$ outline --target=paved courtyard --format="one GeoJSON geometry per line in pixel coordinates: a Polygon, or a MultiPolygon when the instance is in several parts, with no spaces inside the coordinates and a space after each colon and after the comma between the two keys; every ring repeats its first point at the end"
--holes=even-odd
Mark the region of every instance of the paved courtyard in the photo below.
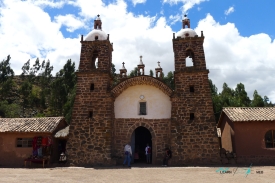
{"type": "Polygon", "coordinates": [[[41,182],[52,183],[59,182],[57,183],[74,182],[94,182],[98,183],[103,182],[112,182],[116,183],[129,182],[147,182],[154,183],[171,182],[175,183],[190,182],[222,182],[220,183],[229,182],[266,182],[275,182],[275,166],[263,166],[259,167],[228,167],[171,167],[137,167],[127,168],[121,167],[99,168],[66,167],[58,168],[26,168],[0,168],[0,183],[12,182],[23,182],[34,183],[41,182]]]}

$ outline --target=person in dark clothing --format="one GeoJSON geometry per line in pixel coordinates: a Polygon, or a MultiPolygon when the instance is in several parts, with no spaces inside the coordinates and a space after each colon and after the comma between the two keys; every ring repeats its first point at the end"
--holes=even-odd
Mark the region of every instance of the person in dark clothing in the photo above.
{"type": "Polygon", "coordinates": [[[170,149],[169,148],[165,148],[165,152],[163,160],[163,165],[161,166],[167,166],[168,165],[168,161],[171,157],[171,153],[172,154],[170,149]]]}

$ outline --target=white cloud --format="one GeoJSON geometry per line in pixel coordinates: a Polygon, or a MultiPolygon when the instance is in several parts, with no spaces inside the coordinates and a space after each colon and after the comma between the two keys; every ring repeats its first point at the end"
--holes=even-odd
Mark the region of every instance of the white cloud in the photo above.
{"type": "Polygon", "coordinates": [[[203,30],[205,37],[204,46],[207,66],[210,70],[210,77],[218,87],[220,92],[221,92],[222,85],[225,81],[230,87],[235,88],[238,83],[242,82],[245,86],[250,98],[252,98],[254,90],[257,90],[261,96],[267,95],[274,103],[275,99],[275,89],[273,83],[275,79],[274,73],[275,69],[274,60],[275,62],[275,40],[272,41],[269,35],[261,33],[248,37],[244,37],[239,34],[238,30],[233,23],[229,23],[222,25],[215,21],[212,16],[208,14],[205,19],[201,20],[196,28],[196,32],[203,30]]]}
{"type": "Polygon", "coordinates": [[[21,68],[27,60],[38,57],[42,60],[45,59],[49,59],[54,67],[54,72],[58,71],[62,67],[58,67],[59,63],[64,65],[64,64],[68,58],[80,59],[74,55],[79,55],[79,39],[65,39],[60,30],[61,24],[52,21],[49,15],[36,5],[28,1],[10,0],[4,0],[0,10],[0,50],[0,60],[4,59],[7,55],[11,55],[11,65],[17,75],[21,73],[21,68]],[[74,51],[69,52],[63,49],[68,46],[68,40],[69,40],[74,51]],[[64,56],[68,56],[66,60],[58,60],[64,56]],[[49,57],[49,55],[59,55],[55,57],[49,57]]]}
{"type": "Polygon", "coordinates": [[[146,3],[147,0],[132,0],[132,2],[134,5],[134,7],[137,3],[138,4],[146,3]]]}
{"type": "Polygon", "coordinates": [[[175,4],[182,3],[184,4],[182,8],[183,9],[183,13],[187,13],[188,10],[192,8],[193,8],[194,5],[197,5],[203,2],[207,1],[209,0],[163,0],[164,3],[168,3],[172,5],[175,4]]]}
{"type": "Polygon", "coordinates": [[[232,7],[234,6],[230,7],[226,10],[225,9],[225,13],[224,11],[225,15],[228,15],[234,12],[234,7],[232,7]]]}
{"type": "MultiPolygon", "coordinates": [[[[11,61],[12,67],[18,75],[21,73],[21,68],[28,59],[35,57],[42,59],[49,59],[54,67],[54,73],[60,70],[68,59],[75,61],[77,68],[79,64],[80,42],[80,37],[73,39],[64,37],[60,29],[62,25],[66,26],[70,32],[88,26],[88,30],[93,30],[92,23],[97,14],[100,13],[103,24],[103,30],[110,35],[110,39],[113,44],[114,49],[112,62],[116,65],[117,73],[123,64],[120,63],[125,62],[125,66],[129,73],[139,62],[139,56],[143,54],[143,61],[146,66],[145,70],[145,74],[149,74],[150,69],[155,70],[158,61],[160,61],[165,74],[169,71],[174,71],[174,55],[172,47],[172,39],[173,33],[180,30],[172,30],[168,24],[174,20],[178,20],[178,15],[172,16],[167,20],[161,16],[150,17],[149,15],[135,15],[127,10],[127,5],[125,1],[119,0],[109,4],[105,4],[100,0],[80,0],[67,2],[74,6],[80,11],[78,15],[57,15],[53,21],[50,17],[41,7],[28,1],[10,0],[4,0],[4,5],[0,7],[0,60],[4,59],[9,53],[12,57],[11,61]]],[[[197,34],[200,35],[200,30],[204,31],[205,39],[204,44],[207,66],[210,70],[210,77],[220,90],[224,81],[231,87],[236,87],[236,83],[243,82],[251,98],[255,89],[257,89],[260,95],[267,95],[274,103],[275,99],[275,90],[272,84],[275,79],[274,73],[275,43],[268,35],[263,33],[244,37],[240,35],[237,28],[233,23],[229,23],[222,25],[215,21],[211,15],[207,15],[204,19],[200,21],[196,30],[197,34]]]]}
{"type": "Polygon", "coordinates": [[[83,21],[82,21],[78,19],[73,15],[72,14],[68,14],[64,16],[62,15],[57,16],[56,15],[55,20],[58,24],[66,26],[67,28],[66,30],[69,32],[73,32],[78,29],[85,26],[83,21]]]}
{"type": "Polygon", "coordinates": [[[66,0],[55,1],[53,0],[27,0],[28,2],[41,7],[47,7],[56,8],[60,8],[64,6],[64,4],[68,1],[66,0]]]}
{"type": "Polygon", "coordinates": [[[181,16],[178,14],[174,16],[172,15],[169,16],[169,20],[171,21],[171,25],[172,25],[181,20],[181,16]]]}

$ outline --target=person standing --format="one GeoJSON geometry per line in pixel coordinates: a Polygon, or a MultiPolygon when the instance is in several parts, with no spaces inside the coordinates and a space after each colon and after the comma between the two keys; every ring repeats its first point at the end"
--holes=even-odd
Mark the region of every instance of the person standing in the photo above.
{"type": "Polygon", "coordinates": [[[125,165],[128,160],[128,167],[131,167],[131,162],[132,150],[130,145],[128,145],[131,143],[126,144],[124,148],[124,152],[125,156],[123,166],[125,165]]]}
{"type": "Polygon", "coordinates": [[[151,163],[151,148],[147,142],[147,145],[145,149],[146,159],[146,160],[148,164],[151,163]]]}
{"type": "Polygon", "coordinates": [[[168,160],[172,157],[172,153],[170,149],[169,148],[165,148],[165,152],[163,160],[163,165],[161,166],[167,166],[168,164],[168,160]]]}

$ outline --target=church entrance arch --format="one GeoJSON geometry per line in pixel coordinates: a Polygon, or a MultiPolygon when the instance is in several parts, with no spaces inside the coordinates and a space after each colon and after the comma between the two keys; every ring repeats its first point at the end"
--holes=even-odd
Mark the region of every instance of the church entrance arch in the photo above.
{"type": "MultiPolygon", "coordinates": [[[[153,153],[152,142],[152,136],[149,130],[146,128],[142,126],[139,127],[137,127],[133,132],[131,138],[131,145],[133,152],[133,154],[132,159],[134,163],[146,163],[146,160],[145,149],[148,143],[151,148],[153,153]]],[[[152,161],[152,156],[151,159],[152,161]]]]}

